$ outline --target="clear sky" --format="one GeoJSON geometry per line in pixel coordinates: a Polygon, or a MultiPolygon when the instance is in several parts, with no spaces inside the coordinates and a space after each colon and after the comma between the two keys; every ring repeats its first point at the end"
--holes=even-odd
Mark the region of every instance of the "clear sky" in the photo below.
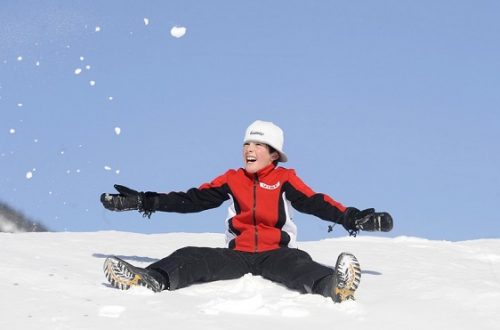
{"type": "MultiPolygon", "coordinates": [[[[500,236],[500,81],[500,1],[400,1],[294,1],[121,1],[1,0],[0,15],[0,199],[56,231],[118,230],[151,233],[180,231],[193,232],[223,232],[227,203],[215,210],[189,215],[158,213],[146,221],[137,212],[113,213],[103,209],[98,199],[101,192],[112,192],[116,182],[139,190],[178,191],[201,185],[228,170],[242,166],[241,148],[245,128],[256,119],[273,121],[285,130],[285,149],[290,159],[284,166],[295,169],[300,177],[316,191],[326,193],[345,205],[389,211],[395,219],[395,230],[383,236],[416,236],[434,239],[460,240],[500,236]],[[175,39],[170,32],[175,25],[187,28],[185,36],[175,39]]],[[[295,212],[300,240],[313,240],[346,235],[340,225],[327,234],[328,222],[295,212]]]]}

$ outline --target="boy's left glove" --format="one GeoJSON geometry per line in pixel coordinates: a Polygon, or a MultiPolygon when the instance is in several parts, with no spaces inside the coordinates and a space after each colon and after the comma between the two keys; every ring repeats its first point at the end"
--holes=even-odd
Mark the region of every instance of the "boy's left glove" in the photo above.
{"type": "Polygon", "coordinates": [[[146,193],[137,191],[124,186],[115,184],[114,187],[120,194],[111,194],[105,193],[101,194],[100,199],[101,202],[106,209],[113,211],[118,211],[139,210],[139,212],[143,213],[143,216],[150,218],[152,214],[155,210],[151,202],[151,198],[147,195],[155,193],[146,192],[146,193]]]}
{"type": "Polygon", "coordinates": [[[386,212],[375,212],[375,209],[371,208],[360,211],[356,208],[350,207],[346,209],[344,216],[343,223],[344,228],[348,231],[351,236],[356,236],[360,230],[367,231],[378,231],[387,232],[393,229],[393,220],[390,214],[386,212]]]}

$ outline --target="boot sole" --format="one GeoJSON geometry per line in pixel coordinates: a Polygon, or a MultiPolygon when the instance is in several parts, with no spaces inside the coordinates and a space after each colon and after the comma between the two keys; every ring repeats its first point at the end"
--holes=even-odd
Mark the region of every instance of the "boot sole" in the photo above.
{"type": "Polygon", "coordinates": [[[332,297],[335,302],[340,303],[347,300],[354,300],[354,294],[360,283],[361,277],[361,270],[359,262],[355,256],[351,253],[343,252],[338,257],[335,268],[334,281],[332,288],[332,297]]]}
{"type": "Polygon", "coordinates": [[[159,284],[153,286],[148,282],[152,279],[147,280],[143,274],[135,267],[121,259],[117,257],[110,257],[105,260],[103,267],[104,272],[105,276],[111,285],[116,288],[122,290],[128,290],[132,286],[143,286],[155,292],[161,291],[161,288],[159,284]]]}

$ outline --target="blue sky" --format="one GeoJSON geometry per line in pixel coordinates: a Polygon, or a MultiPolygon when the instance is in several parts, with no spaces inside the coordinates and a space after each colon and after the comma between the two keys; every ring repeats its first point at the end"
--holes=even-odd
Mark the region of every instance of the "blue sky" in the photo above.
{"type": "MultiPolygon", "coordinates": [[[[345,205],[389,211],[395,217],[395,230],[382,236],[416,236],[434,239],[460,240],[500,236],[500,215],[496,210],[500,202],[500,22],[498,1],[70,1],[6,1],[0,5],[0,199],[56,231],[120,230],[147,233],[174,232],[223,232],[227,205],[198,214],[185,215],[157,213],[149,220],[143,220],[137,212],[114,213],[104,210],[98,200],[101,192],[112,192],[115,182],[140,190],[181,191],[205,183],[230,168],[241,167],[241,146],[245,128],[256,119],[273,121],[285,130],[285,149],[290,159],[284,166],[292,168],[316,191],[326,193],[345,205]],[[175,25],[188,28],[183,38],[172,38],[170,30],[175,25]]],[[[297,212],[294,216],[299,227],[299,240],[312,240],[347,235],[339,225],[333,233],[327,233],[328,223],[297,212]]]]}

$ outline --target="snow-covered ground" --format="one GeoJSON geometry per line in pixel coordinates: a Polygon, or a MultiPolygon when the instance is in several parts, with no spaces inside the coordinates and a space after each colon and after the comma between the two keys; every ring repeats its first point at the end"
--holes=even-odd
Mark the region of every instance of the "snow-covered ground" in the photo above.
{"type": "Polygon", "coordinates": [[[103,259],[110,255],[117,255],[134,264],[145,266],[186,245],[207,246],[223,246],[223,234],[190,234],[180,233],[148,235],[119,232],[98,232],[94,233],[46,233],[0,234],[0,258],[2,262],[0,277],[0,330],[19,329],[204,329],[367,329],[498,329],[500,322],[500,239],[457,242],[435,241],[409,237],[387,238],[366,237],[331,239],[315,242],[300,242],[300,248],[306,250],[319,262],[333,265],[340,251],[351,251],[357,256],[363,269],[361,286],[357,292],[357,301],[335,304],[326,298],[314,295],[302,295],[259,277],[247,275],[240,279],[196,285],[173,292],[153,293],[143,287],[122,291],[109,287],[102,271],[103,259]]]}

